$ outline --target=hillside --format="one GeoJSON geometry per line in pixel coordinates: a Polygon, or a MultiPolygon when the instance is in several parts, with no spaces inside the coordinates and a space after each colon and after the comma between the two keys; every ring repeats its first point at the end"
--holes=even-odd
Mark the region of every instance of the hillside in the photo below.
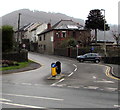
{"type": "Polygon", "coordinates": [[[47,12],[39,11],[32,11],[28,9],[20,9],[22,10],[18,10],[10,13],[2,17],[2,25],[10,25],[14,26],[15,29],[17,27],[18,15],[20,12],[21,14],[21,26],[22,26],[29,23],[34,22],[38,22],[47,23],[51,21],[52,24],[54,24],[60,20],[63,19],[72,19],[72,20],[77,22],[81,24],[84,24],[84,21],[82,19],[78,19],[71,17],[68,16],[64,14],[58,13],[52,13],[48,12],[47,14],[47,12]]]}

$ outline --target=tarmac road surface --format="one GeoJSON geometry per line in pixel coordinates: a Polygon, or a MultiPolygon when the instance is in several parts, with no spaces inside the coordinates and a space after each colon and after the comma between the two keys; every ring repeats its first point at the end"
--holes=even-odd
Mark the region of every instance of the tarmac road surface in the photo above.
{"type": "Polygon", "coordinates": [[[8,74],[2,76],[2,86],[3,84],[2,91],[2,96],[0,99],[0,103],[4,104],[3,105],[2,108],[44,108],[42,109],[56,108],[60,109],[61,108],[114,108],[119,107],[118,102],[118,80],[108,77],[106,73],[107,67],[101,64],[96,64],[88,62],[86,63],[80,63],[78,62],[74,59],[62,57],[46,55],[42,55],[37,53],[29,53],[29,58],[43,65],[39,68],[35,70],[22,72],[18,73],[8,74]],[[62,64],[62,72],[65,76],[64,78],[56,80],[48,80],[49,75],[50,77],[51,71],[51,63],[58,61],[59,60],[62,64]]]}

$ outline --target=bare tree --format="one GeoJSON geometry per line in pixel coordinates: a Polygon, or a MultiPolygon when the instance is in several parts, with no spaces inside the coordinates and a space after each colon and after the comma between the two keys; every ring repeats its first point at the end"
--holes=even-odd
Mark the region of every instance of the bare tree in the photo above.
{"type": "Polygon", "coordinates": [[[113,37],[117,44],[118,46],[120,42],[120,33],[119,33],[116,31],[112,31],[112,33],[113,37]]]}

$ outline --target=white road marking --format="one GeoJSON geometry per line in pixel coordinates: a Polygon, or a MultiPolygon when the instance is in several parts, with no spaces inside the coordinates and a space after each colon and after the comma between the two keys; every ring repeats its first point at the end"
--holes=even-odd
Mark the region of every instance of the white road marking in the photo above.
{"type": "Polygon", "coordinates": [[[105,89],[99,89],[103,91],[105,89]]]}
{"type": "Polygon", "coordinates": [[[77,67],[76,69],[73,71],[77,71],[77,67]]]}
{"type": "Polygon", "coordinates": [[[45,107],[41,107],[29,105],[26,105],[14,103],[2,102],[0,102],[1,103],[3,104],[16,106],[29,108],[38,108],[47,109],[45,107]]]}
{"type": "Polygon", "coordinates": [[[93,75],[93,79],[96,79],[95,75],[94,77],[93,75]]]}
{"type": "MultiPolygon", "coordinates": [[[[55,83],[51,84],[51,86],[55,86],[59,83],[65,80],[64,78],[55,83]]],[[[75,66],[74,72],[75,71],[77,71],[77,65],[73,64],[73,66],[75,66]]],[[[75,73],[73,72],[72,72],[67,76],[69,77],[75,73]]]]}
{"type": "Polygon", "coordinates": [[[81,88],[78,86],[74,86],[74,88],[81,88]]]}
{"type": "Polygon", "coordinates": [[[12,94],[2,93],[2,95],[14,96],[23,97],[31,98],[42,99],[50,100],[63,101],[65,99],[52,98],[48,97],[44,97],[32,96],[24,95],[12,94]]]}
{"type": "Polygon", "coordinates": [[[70,88],[74,88],[74,86],[66,86],[70,88]]]}
{"type": "Polygon", "coordinates": [[[95,81],[93,82],[102,83],[116,83],[112,81],[102,80],[104,81],[95,81]]]}
{"type": "Polygon", "coordinates": [[[77,68],[77,65],[73,64],[76,68],[77,68]]]}
{"type": "Polygon", "coordinates": [[[74,74],[75,71],[77,71],[77,65],[73,64],[73,66],[75,66],[74,72],[72,72],[67,76],[69,77],[74,74]]]}
{"type": "Polygon", "coordinates": [[[75,73],[73,71],[72,73],[67,76],[69,77],[73,74],[75,73]]]}
{"type": "Polygon", "coordinates": [[[92,86],[87,86],[89,87],[85,87],[83,88],[92,89],[98,89],[100,87],[92,86]]]}
{"type": "Polygon", "coordinates": [[[57,87],[63,87],[63,85],[57,85],[57,87]]]}
{"type": "Polygon", "coordinates": [[[13,101],[7,99],[1,98],[0,97],[0,101],[4,101],[11,102],[13,101]]]}
{"type": "Polygon", "coordinates": [[[33,84],[27,83],[20,83],[23,85],[31,85],[33,84]]]}
{"type": "Polygon", "coordinates": [[[112,88],[106,87],[105,89],[112,91],[114,91],[118,89],[116,88],[112,88]]]}
{"type": "Polygon", "coordinates": [[[57,82],[52,84],[51,86],[54,86],[63,81],[64,81],[64,78],[62,79],[57,82]]]}
{"type": "Polygon", "coordinates": [[[120,107],[120,105],[114,105],[114,107],[120,107]]]}

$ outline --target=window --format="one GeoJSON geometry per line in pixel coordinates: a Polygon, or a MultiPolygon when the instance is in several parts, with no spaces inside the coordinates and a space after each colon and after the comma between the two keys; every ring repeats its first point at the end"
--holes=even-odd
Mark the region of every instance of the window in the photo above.
{"type": "Polygon", "coordinates": [[[45,35],[44,33],[43,39],[45,40],[45,35]]]}
{"type": "Polygon", "coordinates": [[[39,45],[40,48],[42,48],[42,45],[39,45]]]}
{"type": "Polygon", "coordinates": [[[46,50],[46,45],[44,45],[44,50],[46,50]]]}
{"type": "Polygon", "coordinates": [[[40,41],[42,41],[42,37],[40,35],[39,40],[40,41]]]}
{"type": "Polygon", "coordinates": [[[76,33],[77,32],[73,31],[73,37],[76,37],[76,33]]]}
{"type": "Polygon", "coordinates": [[[56,37],[60,38],[60,32],[57,32],[56,35],[56,37]]]}
{"type": "Polygon", "coordinates": [[[62,37],[65,38],[66,36],[66,31],[62,31],[62,37]]]}

